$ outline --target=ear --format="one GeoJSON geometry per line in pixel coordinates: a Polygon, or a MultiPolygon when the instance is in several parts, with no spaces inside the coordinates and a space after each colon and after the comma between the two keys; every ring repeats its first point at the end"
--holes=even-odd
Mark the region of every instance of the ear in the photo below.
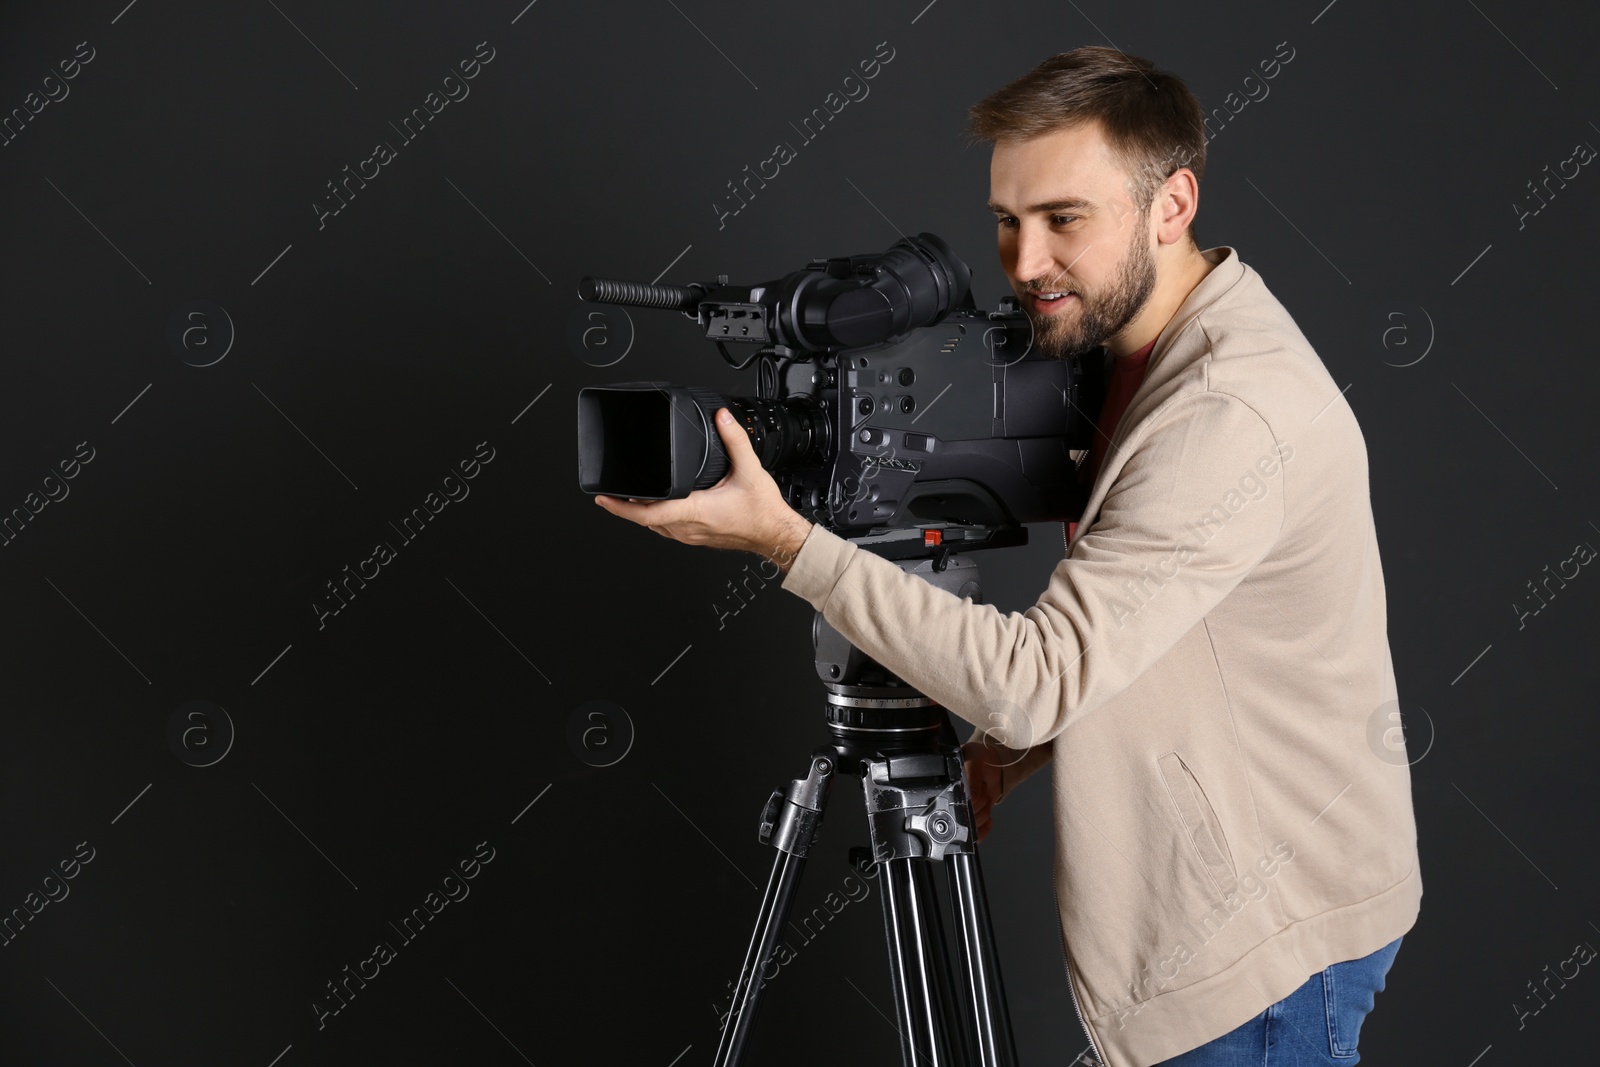
{"type": "Polygon", "coordinates": [[[1162,244],[1175,244],[1184,239],[1198,208],[1198,184],[1191,170],[1186,167],[1181,167],[1170,175],[1158,190],[1153,205],[1157,240],[1162,244]]]}

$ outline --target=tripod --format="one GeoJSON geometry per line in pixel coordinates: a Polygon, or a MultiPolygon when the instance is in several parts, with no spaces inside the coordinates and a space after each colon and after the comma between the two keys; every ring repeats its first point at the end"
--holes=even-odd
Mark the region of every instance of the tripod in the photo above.
{"type": "MultiPolygon", "coordinates": [[[[761,813],[759,837],[777,852],[717,1051],[714,1067],[737,1067],[742,1061],[760,1000],[760,972],[774,955],[836,774],[843,772],[862,778],[871,849],[851,848],[852,865],[879,864],[882,901],[903,1067],[1015,1067],[1016,1055],[979,862],[961,753],[949,713],[854,647],[817,612],[812,626],[817,670],[828,691],[826,717],[829,740],[812,751],[807,774],[772,794],[761,813]],[[946,874],[956,933],[954,958],[946,941],[943,914],[933,881],[936,863],[946,874]]],[[[955,547],[914,529],[915,543],[902,535],[856,542],[941,588],[981,602],[977,564],[952,552],[955,547]]],[[[1000,547],[1026,540],[1026,529],[996,531],[976,547],[1000,547]]]]}

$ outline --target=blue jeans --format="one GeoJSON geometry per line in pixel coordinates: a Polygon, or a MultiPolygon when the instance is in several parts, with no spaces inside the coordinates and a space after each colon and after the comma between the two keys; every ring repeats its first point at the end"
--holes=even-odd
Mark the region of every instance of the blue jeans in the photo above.
{"type": "Polygon", "coordinates": [[[1230,1032],[1153,1067],[1351,1067],[1361,1060],[1356,1046],[1363,1020],[1374,1006],[1376,992],[1381,991],[1402,939],[1396,940],[1366,957],[1334,964],[1311,976],[1300,988],[1230,1032]]]}

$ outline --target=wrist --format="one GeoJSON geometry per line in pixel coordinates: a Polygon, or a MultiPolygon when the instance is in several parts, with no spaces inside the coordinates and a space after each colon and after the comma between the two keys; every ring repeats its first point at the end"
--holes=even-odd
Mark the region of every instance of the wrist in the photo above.
{"type": "Polygon", "coordinates": [[[813,524],[791,509],[779,524],[778,531],[762,554],[779,568],[780,573],[787,574],[809,536],[813,524]]]}

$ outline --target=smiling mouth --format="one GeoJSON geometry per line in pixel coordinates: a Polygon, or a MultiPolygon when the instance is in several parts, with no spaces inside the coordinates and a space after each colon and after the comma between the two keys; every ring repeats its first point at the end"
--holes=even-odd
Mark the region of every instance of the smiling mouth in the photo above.
{"type": "Polygon", "coordinates": [[[1053,291],[1051,292],[1029,292],[1028,296],[1035,310],[1047,313],[1058,310],[1067,305],[1070,301],[1078,298],[1078,294],[1070,291],[1053,291]]]}

